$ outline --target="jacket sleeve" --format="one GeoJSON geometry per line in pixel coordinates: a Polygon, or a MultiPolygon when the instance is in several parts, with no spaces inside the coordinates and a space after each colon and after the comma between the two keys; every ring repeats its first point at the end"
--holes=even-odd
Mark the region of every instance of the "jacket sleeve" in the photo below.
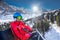
{"type": "Polygon", "coordinates": [[[24,22],[21,22],[24,27],[27,31],[32,31],[32,28],[31,28],[23,23],[24,22]]]}
{"type": "Polygon", "coordinates": [[[14,35],[19,38],[22,38],[22,34],[21,36],[19,32],[13,23],[10,23],[11,29],[11,30],[13,34],[14,35]]]}
{"type": "Polygon", "coordinates": [[[25,29],[22,29],[27,31],[29,32],[32,31],[32,28],[31,28],[23,23],[24,22],[21,22],[21,26],[22,24],[25,29]]]}
{"type": "Polygon", "coordinates": [[[29,32],[32,31],[32,27],[31,29],[30,27],[25,25],[25,27],[29,32]]]}

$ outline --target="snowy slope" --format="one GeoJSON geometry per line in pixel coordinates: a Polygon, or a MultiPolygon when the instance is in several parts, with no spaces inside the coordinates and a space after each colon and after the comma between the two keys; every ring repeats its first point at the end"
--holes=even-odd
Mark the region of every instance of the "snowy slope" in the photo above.
{"type": "Polygon", "coordinates": [[[46,33],[45,36],[46,40],[60,40],[60,36],[59,33],[57,33],[55,29],[51,28],[53,29],[48,30],[50,31],[46,33]]]}
{"type": "Polygon", "coordinates": [[[58,24],[55,23],[53,24],[51,24],[53,29],[55,29],[56,32],[59,33],[60,36],[60,27],[56,25],[58,24]]]}

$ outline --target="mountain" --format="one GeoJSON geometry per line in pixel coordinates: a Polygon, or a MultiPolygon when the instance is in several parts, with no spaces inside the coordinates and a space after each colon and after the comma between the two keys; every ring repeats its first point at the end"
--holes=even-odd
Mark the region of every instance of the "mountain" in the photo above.
{"type": "Polygon", "coordinates": [[[38,17],[38,19],[43,18],[43,16],[48,14],[49,12],[51,14],[52,12],[55,16],[59,11],[60,13],[60,9],[50,10],[42,9],[42,11],[38,10],[40,11],[38,13],[34,13],[27,9],[21,8],[23,7],[20,8],[6,4],[5,2],[0,2],[0,11],[1,9],[0,13],[1,11],[0,16],[0,20],[14,20],[13,17],[13,13],[18,12],[20,12],[22,15],[24,20],[25,20],[38,17]]]}

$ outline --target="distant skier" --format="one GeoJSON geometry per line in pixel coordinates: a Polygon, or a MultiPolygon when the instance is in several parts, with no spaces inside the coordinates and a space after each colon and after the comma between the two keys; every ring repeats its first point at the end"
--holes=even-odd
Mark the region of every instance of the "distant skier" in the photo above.
{"type": "Polygon", "coordinates": [[[10,23],[12,33],[13,33],[15,40],[28,40],[30,37],[30,33],[32,30],[33,29],[23,23],[21,14],[17,12],[15,14],[14,12],[13,18],[17,19],[16,20],[10,23]]]}

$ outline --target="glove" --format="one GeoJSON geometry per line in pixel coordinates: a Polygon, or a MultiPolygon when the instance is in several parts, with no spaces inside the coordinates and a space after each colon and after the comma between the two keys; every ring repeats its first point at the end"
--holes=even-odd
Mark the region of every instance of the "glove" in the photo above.
{"type": "Polygon", "coordinates": [[[27,32],[29,31],[25,28],[22,28],[22,31],[23,29],[26,33],[27,32]]]}

